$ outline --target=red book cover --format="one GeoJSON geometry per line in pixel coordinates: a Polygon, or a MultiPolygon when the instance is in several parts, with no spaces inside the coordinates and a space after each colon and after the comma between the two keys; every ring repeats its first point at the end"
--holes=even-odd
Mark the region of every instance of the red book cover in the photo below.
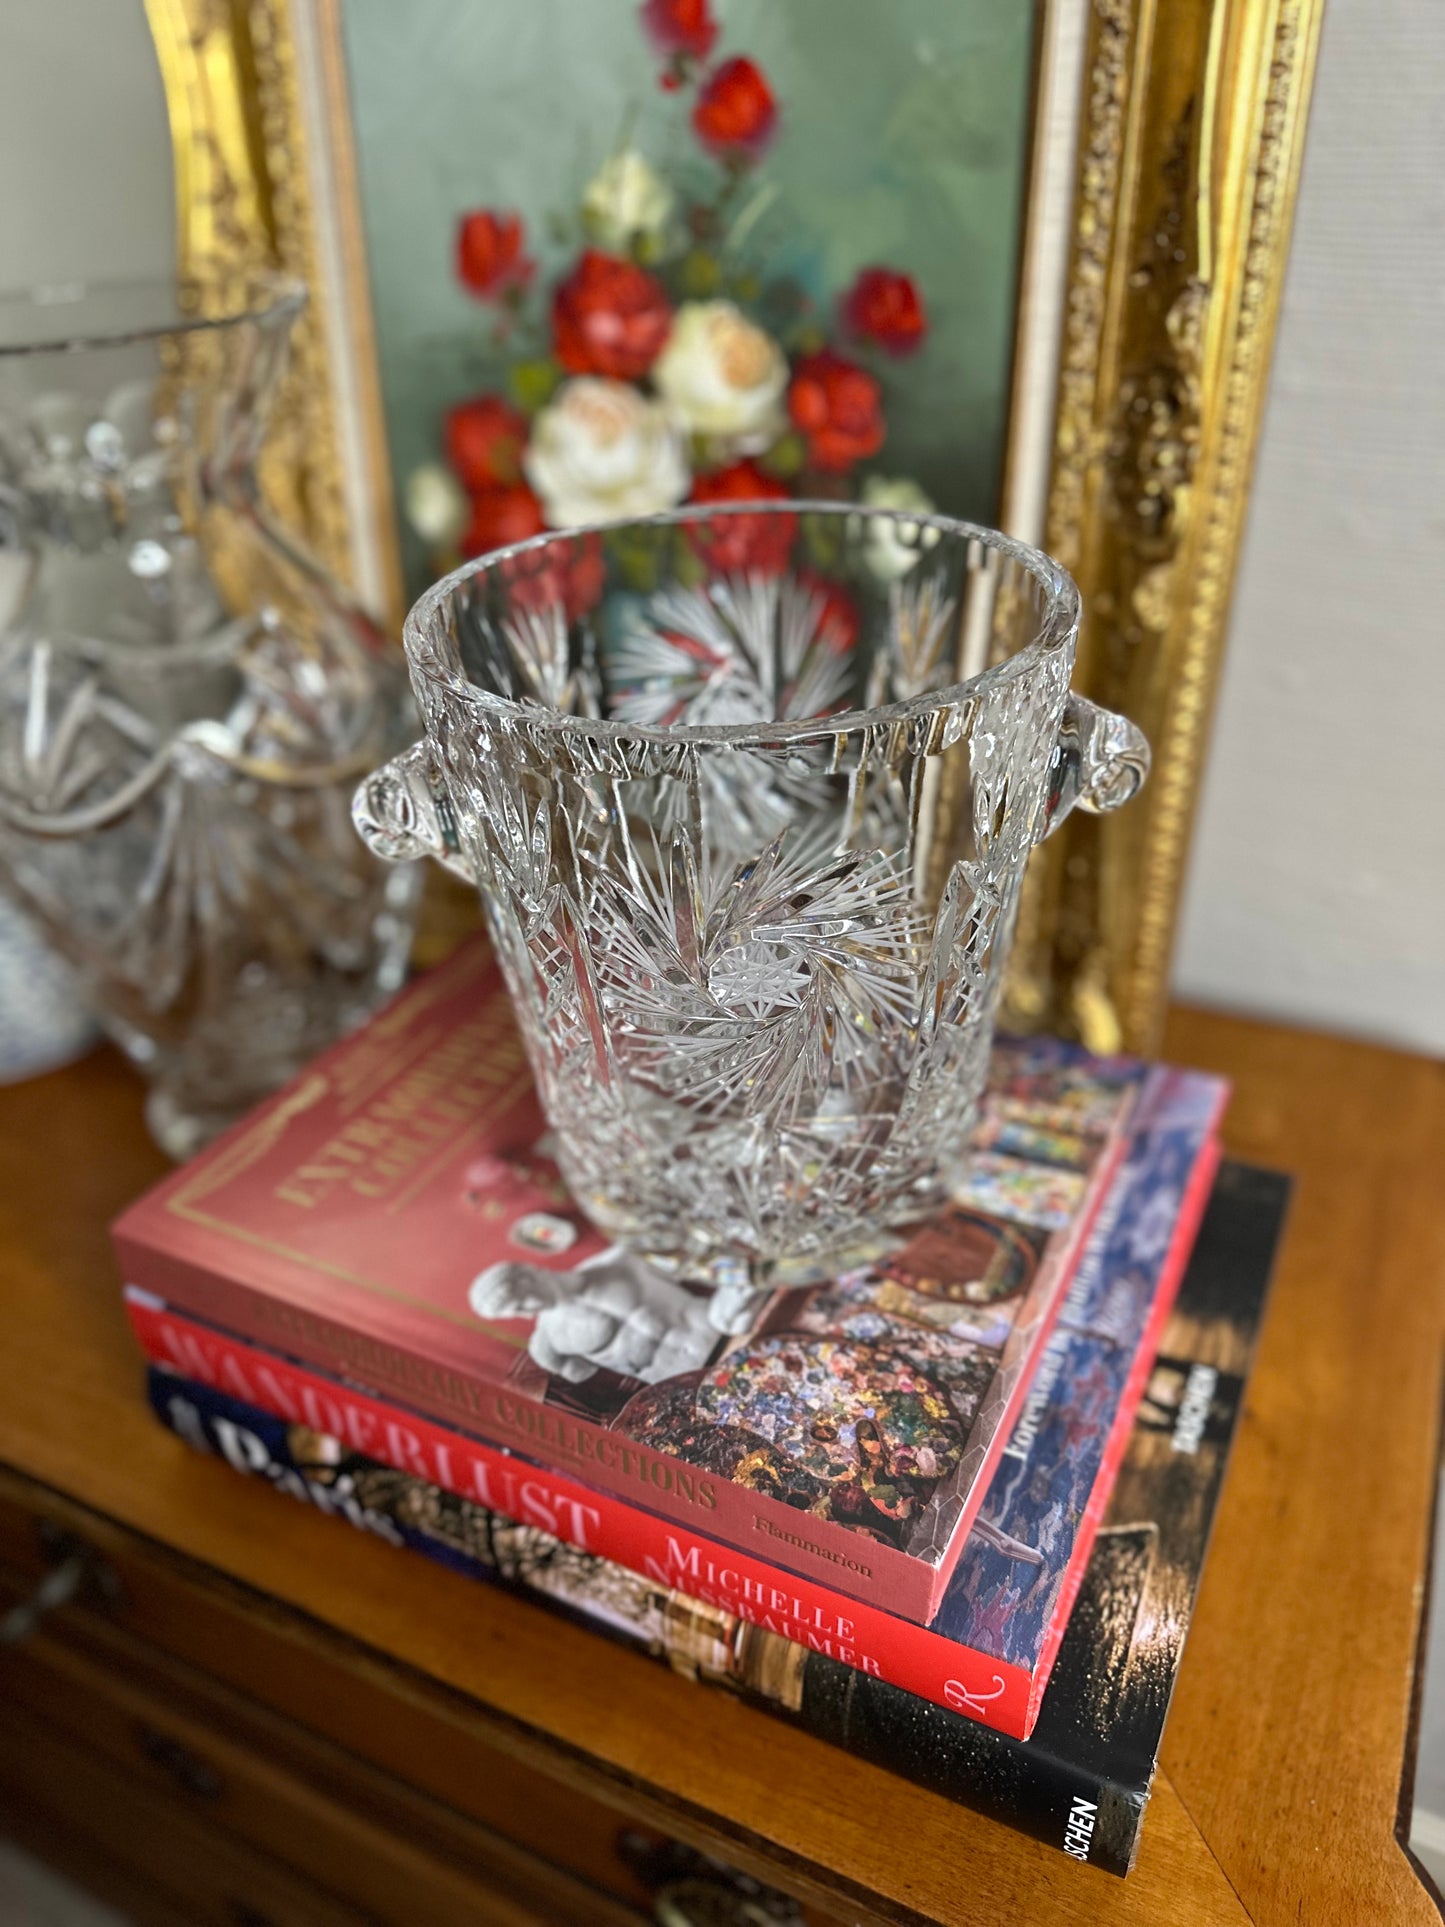
{"type": "Polygon", "coordinates": [[[242,1124],[132,1207],[114,1229],[125,1281],[218,1326],[651,1510],[749,1556],[924,1624],[933,1616],[1026,1392],[1094,1213],[1118,1163],[1136,1101],[1158,1074],[1130,1059],[1101,1060],[1047,1040],[999,1046],[967,1183],[932,1221],[883,1236],[855,1269],[826,1284],[774,1291],[736,1331],[710,1294],[660,1278],[602,1239],[574,1207],[538,1141],[542,1122],[506,997],[485,946],[478,941],[426,977],[242,1124]]]}
{"type": "MultiPolygon", "coordinates": [[[[1158,1258],[1134,1279],[1127,1312],[1119,1308],[1118,1253],[1103,1236],[1097,1276],[1049,1341],[1060,1367],[1031,1397],[1008,1449],[1024,1469],[1037,1516],[1026,1521],[1010,1513],[1008,1478],[996,1474],[975,1540],[1022,1565],[1032,1583],[1035,1561],[1052,1581],[1046,1611],[1036,1628],[1024,1613],[1003,1639],[991,1639],[974,1598],[959,1599],[956,1632],[928,1629],[758,1562],[641,1510],[230,1337],[131,1288],[126,1305],[147,1357],[169,1371],[336,1442],[343,1453],[365,1456],[643,1578],[1023,1739],[1031,1730],[1217,1166],[1217,1144],[1201,1140],[1172,1200],[1178,1211],[1158,1258]],[[1054,1509],[1042,1503],[1034,1460],[1053,1456],[1060,1424],[1098,1450],[1079,1454],[1087,1502],[1064,1546],[1051,1542],[1054,1509]],[[1114,1296],[1114,1333],[1097,1330],[1097,1316],[1114,1296]],[[1003,1531],[990,1515],[997,1511],[1023,1536],[1003,1531]],[[1105,1362],[1118,1353],[1116,1383],[1105,1362]],[[1100,1384],[1105,1394],[1091,1405],[1089,1391],[1100,1384]]],[[[1120,1177],[1138,1187],[1154,1175],[1146,1168],[1120,1177]]]]}

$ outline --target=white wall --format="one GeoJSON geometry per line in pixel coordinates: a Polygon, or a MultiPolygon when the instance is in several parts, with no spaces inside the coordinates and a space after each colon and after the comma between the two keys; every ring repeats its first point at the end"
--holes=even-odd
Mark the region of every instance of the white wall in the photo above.
{"type": "Polygon", "coordinates": [[[1174,974],[1184,997],[1445,1054],[1445,7],[1436,0],[1329,0],[1270,398],[1174,974]]]}
{"type": "Polygon", "coordinates": [[[174,269],[172,166],[163,91],[141,0],[0,0],[0,288],[14,289],[78,279],[110,281],[162,277],[174,269]]]}

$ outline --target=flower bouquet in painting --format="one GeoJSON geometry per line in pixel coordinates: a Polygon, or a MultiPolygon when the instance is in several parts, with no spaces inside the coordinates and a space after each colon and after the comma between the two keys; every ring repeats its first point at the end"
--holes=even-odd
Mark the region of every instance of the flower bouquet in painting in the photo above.
{"type": "MultiPolygon", "coordinates": [[[[688,121],[690,161],[670,178],[626,142],[603,159],[575,209],[552,224],[570,252],[551,283],[539,276],[521,216],[484,207],[462,215],[456,231],[455,274],[480,305],[487,385],[451,406],[442,425],[443,463],[427,464],[407,478],[406,512],[439,574],[459,561],[541,533],[699,504],[796,498],[849,501],[923,513],[931,506],[919,487],[876,466],[886,447],[889,377],[928,333],[924,301],[912,278],[889,265],[869,264],[824,304],[789,275],[768,273],[753,253],[760,223],[776,196],[767,176],[767,152],[787,124],[766,74],[744,53],[718,49],[719,29],[704,0],[646,0],[640,22],[661,66],[658,77],[688,121]]],[[[783,570],[794,531],[788,519],[718,519],[708,567],[763,576],[783,570]]],[[[911,567],[914,549],[882,539],[871,545],[869,563],[885,581],[911,567]]],[[[567,586],[574,605],[601,591],[597,568],[567,586]]],[[[623,572],[641,576],[644,558],[622,556],[623,572]]]]}

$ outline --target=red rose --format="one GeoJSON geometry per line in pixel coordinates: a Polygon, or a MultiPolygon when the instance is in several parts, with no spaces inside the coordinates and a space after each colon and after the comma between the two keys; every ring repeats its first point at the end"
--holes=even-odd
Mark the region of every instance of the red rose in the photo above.
{"type": "MultiPolygon", "coordinates": [[[[786,568],[796,532],[797,516],[777,513],[733,513],[690,524],[690,537],[695,551],[707,566],[719,572],[776,575],[786,568]]],[[[792,499],[786,485],[746,460],[696,479],[690,499],[693,503],[722,503],[742,501],[776,501],[792,499]]]]}
{"type": "Polygon", "coordinates": [[[456,241],[456,272],[463,285],[478,298],[494,298],[529,282],[535,265],[522,254],[523,228],[519,215],[500,214],[484,209],[463,216],[458,225],[456,241]]]}
{"type": "Polygon", "coordinates": [[[593,607],[600,598],[606,583],[607,569],[600,537],[595,532],[585,537],[562,538],[537,549],[514,556],[501,564],[499,572],[512,607],[540,612],[560,603],[569,622],[573,621],[593,607]]]}
{"type": "Polygon", "coordinates": [[[569,277],[557,286],[553,304],[554,345],[558,359],[571,374],[594,374],[626,381],[645,376],[660,351],[671,327],[671,309],[661,283],[632,262],[588,248],[569,277]]]}
{"type": "Polygon", "coordinates": [[[641,12],[644,28],[659,51],[669,55],[682,55],[698,60],[706,60],[717,38],[718,25],[712,17],[706,0],[645,0],[641,12]]]}
{"type": "Polygon", "coordinates": [[[746,57],[737,57],[717,67],[701,88],[692,116],[692,125],[703,145],[718,156],[756,156],[769,141],[777,121],[776,100],[761,70],[746,57]]]}
{"type": "Polygon", "coordinates": [[[476,490],[471,497],[471,515],[458,543],[465,556],[482,555],[542,533],[546,525],[538,499],[524,483],[497,485],[476,490]]]}
{"type": "Polygon", "coordinates": [[[569,618],[573,620],[593,607],[601,598],[607,582],[607,566],[601,537],[594,533],[568,543],[565,561],[564,606],[569,618]]]}
{"type": "Polygon", "coordinates": [[[447,458],[458,479],[471,492],[506,483],[515,483],[520,477],[520,455],[528,434],[527,418],[498,395],[484,394],[450,409],[444,421],[444,442],[447,458]]]}
{"type": "Polygon", "coordinates": [[[884,441],[885,426],[881,410],[879,384],[872,376],[830,349],[822,349],[798,362],[788,393],[788,407],[792,421],[806,439],[809,459],[817,469],[830,473],[844,473],[858,461],[876,453],[884,441]]]}
{"type": "MultiPolygon", "coordinates": [[[[575,620],[598,602],[606,585],[606,564],[600,538],[594,534],[581,538],[560,537],[552,543],[507,559],[497,569],[512,607],[540,611],[560,602],[569,620],[575,620]]],[[[472,513],[459,545],[464,555],[477,557],[547,532],[538,497],[524,484],[483,488],[472,495],[472,513]]]]}
{"type": "Polygon", "coordinates": [[[860,617],[857,605],[845,589],[828,578],[809,570],[801,572],[800,580],[818,599],[817,634],[828,650],[836,656],[850,654],[859,639],[860,617]]]}
{"type": "Polygon", "coordinates": [[[855,335],[875,342],[891,355],[905,355],[917,349],[926,337],[928,325],[923,302],[910,276],[881,267],[861,269],[852,287],[839,305],[845,326],[855,335]]]}

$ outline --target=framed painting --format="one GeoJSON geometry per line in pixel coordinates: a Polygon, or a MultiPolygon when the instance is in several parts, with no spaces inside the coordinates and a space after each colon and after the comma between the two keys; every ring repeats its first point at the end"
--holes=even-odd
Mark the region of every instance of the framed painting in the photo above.
{"type": "MultiPolygon", "coordinates": [[[[493,460],[496,426],[537,414],[561,374],[550,297],[600,238],[698,303],[745,288],[797,369],[799,358],[871,333],[881,408],[847,488],[896,489],[1041,544],[1075,573],[1086,610],[1075,686],[1140,722],[1155,749],[1154,779],[1132,809],[1103,819],[1075,815],[1033,858],[1015,941],[1011,1017],[1078,1035],[1096,1049],[1153,1047],[1164,1012],[1173,928],[1269,358],[1318,26],[1319,0],[899,0],[884,9],[870,0],[716,0],[712,8],[619,0],[157,0],[146,0],[174,133],[182,268],[203,302],[224,303],[231,278],[265,261],[299,272],[313,289],[267,480],[281,510],[362,597],[397,621],[409,597],[465,545],[467,464],[493,460]],[[449,412],[482,394],[504,404],[477,447],[446,428],[449,412]],[[702,103],[719,72],[740,62],[763,87],[719,94],[711,120],[702,103]],[[458,243],[466,215],[480,215],[470,256],[458,243]]],[[[786,474],[788,435],[760,459],[786,474]]]]}

